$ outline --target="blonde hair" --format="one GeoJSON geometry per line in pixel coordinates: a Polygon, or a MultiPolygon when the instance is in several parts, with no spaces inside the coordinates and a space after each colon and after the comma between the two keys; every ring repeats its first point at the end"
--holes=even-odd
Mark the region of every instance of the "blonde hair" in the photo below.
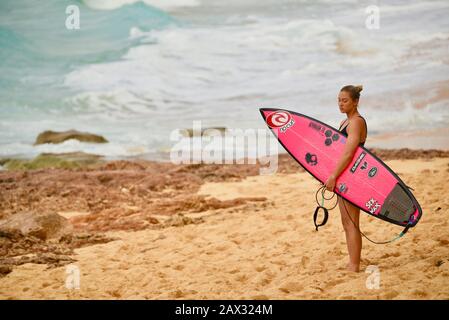
{"type": "Polygon", "coordinates": [[[351,85],[346,85],[348,86],[344,86],[340,91],[344,91],[349,93],[353,101],[354,100],[358,100],[360,97],[360,93],[363,89],[363,85],[355,85],[357,86],[351,85]]]}

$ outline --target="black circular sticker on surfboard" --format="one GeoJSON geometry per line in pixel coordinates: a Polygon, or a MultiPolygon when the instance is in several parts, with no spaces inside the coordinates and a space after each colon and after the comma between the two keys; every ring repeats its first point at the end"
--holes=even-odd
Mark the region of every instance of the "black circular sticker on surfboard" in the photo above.
{"type": "Polygon", "coordinates": [[[311,165],[314,166],[318,163],[317,156],[314,154],[307,153],[305,157],[306,162],[311,165]]]}
{"type": "Polygon", "coordinates": [[[377,174],[377,167],[372,167],[368,173],[368,176],[372,178],[373,177],[377,174]]]}

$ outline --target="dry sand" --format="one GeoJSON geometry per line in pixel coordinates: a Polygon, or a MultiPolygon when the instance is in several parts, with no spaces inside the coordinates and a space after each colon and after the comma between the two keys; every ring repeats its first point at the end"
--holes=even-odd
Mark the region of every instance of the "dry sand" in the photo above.
{"type": "MultiPolygon", "coordinates": [[[[385,161],[411,187],[423,210],[422,220],[401,239],[388,245],[374,245],[364,239],[360,274],[344,271],[347,260],[345,239],[338,209],[331,211],[327,225],[316,232],[311,218],[316,205],[314,198],[318,183],[306,172],[286,173],[264,176],[250,176],[240,181],[209,182],[201,185],[197,194],[224,200],[242,197],[267,197],[265,202],[248,202],[235,207],[207,210],[190,216],[203,216],[202,223],[173,227],[135,231],[109,231],[106,235],[121,238],[112,242],[76,249],[76,262],[69,266],[47,269],[46,265],[26,264],[19,266],[0,280],[0,299],[449,299],[449,192],[446,185],[449,180],[449,158],[393,160],[385,161]],[[71,266],[78,268],[80,275],[80,289],[68,289],[66,281],[76,274],[71,266]],[[379,272],[379,288],[367,288],[375,273],[366,272],[368,266],[375,266],[379,272]]],[[[361,229],[376,241],[389,240],[400,232],[401,228],[361,213],[361,229]]]]}

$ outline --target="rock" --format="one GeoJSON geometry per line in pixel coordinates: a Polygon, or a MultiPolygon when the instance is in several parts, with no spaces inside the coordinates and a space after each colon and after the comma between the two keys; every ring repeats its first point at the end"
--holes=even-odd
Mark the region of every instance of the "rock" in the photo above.
{"type": "Polygon", "coordinates": [[[159,224],[159,220],[153,217],[148,217],[146,220],[151,224],[159,224]]]}
{"type": "Polygon", "coordinates": [[[7,275],[8,273],[12,272],[12,267],[5,265],[0,265],[0,277],[3,276],[7,275]]]}
{"type": "Polygon", "coordinates": [[[90,245],[107,243],[111,241],[119,240],[119,238],[108,237],[102,234],[89,234],[68,234],[63,236],[59,239],[59,243],[67,245],[72,248],[79,248],[90,245]]]}
{"type": "Polygon", "coordinates": [[[45,240],[59,237],[72,231],[72,228],[67,219],[55,213],[43,214],[39,214],[31,212],[24,212],[22,213],[18,213],[0,221],[0,233],[7,234],[12,234],[15,232],[19,232],[26,236],[33,236],[40,239],[45,240]]]}
{"type": "Polygon", "coordinates": [[[61,132],[49,131],[45,131],[39,134],[34,145],[49,143],[55,143],[53,144],[61,143],[65,141],[70,139],[74,139],[78,140],[82,142],[99,143],[106,143],[108,142],[104,137],[97,135],[85,132],[81,132],[74,130],[68,130],[70,131],[61,132]]]}
{"type": "Polygon", "coordinates": [[[219,136],[223,136],[227,129],[226,127],[211,127],[207,128],[203,128],[201,129],[201,133],[197,132],[194,132],[193,129],[184,129],[180,130],[180,132],[182,136],[191,138],[195,133],[195,135],[208,136],[215,135],[217,132],[221,135],[219,136]]]}
{"type": "Polygon", "coordinates": [[[38,156],[45,157],[52,157],[67,161],[88,163],[97,161],[103,158],[104,157],[100,155],[87,153],[79,151],[79,152],[54,153],[43,153],[38,156]]]}
{"type": "Polygon", "coordinates": [[[121,192],[127,194],[129,193],[129,190],[126,188],[121,188],[121,192]]]}
{"type": "Polygon", "coordinates": [[[165,226],[170,227],[170,226],[177,227],[183,226],[191,224],[198,224],[204,222],[204,220],[202,217],[194,218],[187,217],[182,214],[183,213],[179,213],[171,216],[164,222],[165,226]]]}
{"type": "Polygon", "coordinates": [[[61,153],[57,154],[53,153],[43,153],[31,160],[21,159],[7,159],[4,165],[8,170],[30,170],[46,168],[57,168],[68,169],[88,167],[103,163],[102,156],[98,155],[81,152],[70,152],[68,153],[61,153]]]}

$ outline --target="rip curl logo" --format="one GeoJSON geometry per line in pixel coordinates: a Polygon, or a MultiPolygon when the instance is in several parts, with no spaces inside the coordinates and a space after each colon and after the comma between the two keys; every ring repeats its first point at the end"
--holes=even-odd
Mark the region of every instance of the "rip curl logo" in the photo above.
{"type": "Polygon", "coordinates": [[[366,204],[366,206],[370,212],[372,214],[373,214],[379,209],[381,205],[375,199],[371,198],[366,204]]]}
{"type": "Polygon", "coordinates": [[[269,127],[272,128],[280,128],[280,131],[283,133],[289,128],[293,126],[295,122],[289,112],[283,111],[279,111],[273,113],[268,116],[266,121],[269,127]]]}

